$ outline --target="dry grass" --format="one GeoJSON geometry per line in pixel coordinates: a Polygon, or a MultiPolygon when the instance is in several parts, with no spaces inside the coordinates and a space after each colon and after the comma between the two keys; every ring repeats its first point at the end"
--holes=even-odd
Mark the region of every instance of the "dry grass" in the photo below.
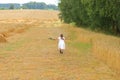
{"type": "Polygon", "coordinates": [[[0,36],[0,43],[4,43],[7,42],[7,41],[3,35],[1,33],[0,36]]]}
{"type": "Polygon", "coordinates": [[[4,36],[4,39],[2,36],[0,39],[1,41],[0,42],[3,42],[3,38],[5,41],[6,39],[7,38],[11,36],[16,34],[17,33],[21,33],[26,32],[24,31],[30,27],[37,26],[41,24],[41,25],[46,26],[50,24],[51,26],[51,23],[55,23],[54,22],[59,20],[58,17],[59,12],[58,11],[54,11],[40,10],[0,10],[1,15],[0,16],[0,34],[4,36]],[[43,25],[45,24],[47,23],[47,25],[43,25]]]}
{"type": "Polygon", "coordinates": [[[46,20],[57,20],[58,18],[58,14],[59,12],[58,11],[54,11],[42,10],[0,10],[1,16],[0,14],[0,19],[4,20],[7,19],[9,23],[10,21],[11,23],[11,19],[13,19],[19,22],[20,21],[20,22],[26,20],[27,19],[31,21],[33,19],[46,20]],[[20,20],[18,20],[19,18],[20,20]]]}
{"type": "Polygon", "coordinates": [[[119,63],[120,59],[120,38],[111,36],[98,33],[96,33],[89,31],[83,29],[70,26],[69,26],[73,32],[74,34],[74,31],[77,36],[76,37],[77,39],[76,40],[81,42],[90,43],[92,44],[92,48],[91,52],[92,50],[92,55],[93,55],[98,59],[99,59],[105,63],[112,69],[116,72],[117,72],[119,76],[120,72],[120,61],[119,63]]]}
{"type": "Polygon", "coordinates": [[[104,36],[104,34],[102,38],[101,36],[100,38],[93,41],[93,48],[92,52],[93,50],[93,55],[94,55],[98,58],[104,62],[108,65],[110,66],[108,67],[110,67],[119,74],[120,74],[120,61],[119,63],[120,59],[120,39],[118,38],[113,37],[111,36],[112,37],[108,36],[104,36]]]}
{"type": "Polygon", "coordinates": [[[99,80],[97,79],[105,80],[105,79],[115,80],[117,79],[112,79],[112,73],[106,65],[104,65],[98,61],[88,54],[85,53],[90,53],[90,49],[92,49],[92,52],[95,57],[101,60],[108,65],[115,71],[119,73],[120,71],[120,62],[119,64],[120,58],[120,39],[115,37],[103,35],[103,34],[94,33],[80,28],[76,28],[65,24],[61,25],[58,18],[58,11],[54,11],[28,10],[15,10],[11,11],[5,10],[4,11],[0,11],[1,15],[0,16],[0,42],[6,42],[8,39],[8,43],[3,46],[3,44],[0,48],[2,55],[8,54],[11,56],[4,57],[2,62],[0,64],[1,65],[0,72],[2,76],[0,76],[1,77],[5,80],[18,79],[25,80],[25,78],[30,80],[42,79],[42,80],[46,79],[51,80],[99,80]],[[55,53],[58,51],[54,49],[56,49],[56,42],[48,40],[48,37],[52,36],[53,37],[58,37],[58,36],[61,32],[65,35],[66,39],[69,49],[70,50],[66,49],[65,55],[61,55],[55,53]],[[25,33],[24,33],[29,27],[31,27],[31,29],[25,33]],[[22,35],[15,35],[22,32],[24,34],[22,35]],[[41,74],[43,78],[39,78],[39,74],[41,74]],[[3,70],[1,70],[5,68],[7,69],[3,70]],[[33,27],[36,26],[38,27],[33,27]],[[67,26],[69,27],[64,27],[67,26]],[[16,36],[11,36],[14,35],[16,36]]]}

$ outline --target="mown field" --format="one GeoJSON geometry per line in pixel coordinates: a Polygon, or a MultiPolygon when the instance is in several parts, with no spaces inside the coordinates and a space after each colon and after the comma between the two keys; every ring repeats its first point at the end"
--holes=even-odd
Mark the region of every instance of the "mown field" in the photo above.
{"type": "Polygon", "coordinates": [[[51,11],[43,10],[45,11],[39,10],[0,10],[0,41],[2,42],[6,42],[6,40],[2,38],[10,36],[14,34],[24,32],[24,30],[31,26],[34,26],[46,23],[47,22],[49,26],[49,23],[53,22],[58,21],[58,13],[60,12],[56,11],[51,11]]]}
{"type": "Polygon", "coordinates": [[[72,25],[68,24],[61,23],[58,17],[59,12],[57,11],[35,10],[1,10],[0,13],[0,80],[119,80],[120,68],[120,38],[108,35],[100,34],[102,33],[97,33],[87,30],[81,28],[77,28],[72,25]],[[64,54],[63,55],[59,54],[58,50],[57,49],[57,40],[51,40],[48,38],[56,38],[62,33],[63,33],[66,39],[66,49],[64,54]]]}

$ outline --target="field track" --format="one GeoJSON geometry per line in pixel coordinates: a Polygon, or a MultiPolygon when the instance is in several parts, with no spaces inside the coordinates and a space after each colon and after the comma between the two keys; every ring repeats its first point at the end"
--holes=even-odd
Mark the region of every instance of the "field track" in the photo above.
{"type": "MultiPolygon", "coordinates": [[[[30,28],[25,29],[25,31],[19,34],[14,31],[11,33],[12,35],[8,37],[6,37],[8,43],[0,44],[0,80],[118,80],[115,72],[114,72],[105,64],[96,59],[92,56],[89,53],[90,50],[82,51],[79,50],[73,46],[71,46],[74,40],[70,39],[69,38],[74,35],[72,35],[69,30],[71,30],[63,24],[58,20],[58,17],[46,19],[46,17],[39,20],[38,17],[31,17],[31,20],[27,19],[30,17],[25,18],[26,16],[22,19],[21,23],[16,17],[13,19],[8,19],[11,20],[10,23],[4,21],[7,19],[0,19],[3,20],[0,24],[4,25],[4,26],[9,24],[13,25],[14,30],[14,25],[25,27],[26,26],[30,28]],[[58,50],[57,49],[57,40],[51,40],[48,38],[57,38],[61,32],[62,33],[64,34],[66,38],[66,46],[67,46],[66,50],[64,54],[59,54],[58,50]],[[12,21],[14,21],[14,24],[11,24],[12,21]]],[[[4,27],[2,31],[0,32],[5,31],[7,30],[4,30],[9,28],[4,27]]],[[[30,15],[29,11],[28,12],[30,15]]],[[[1,14],[4,15],[6,14],[1,14]]]]}

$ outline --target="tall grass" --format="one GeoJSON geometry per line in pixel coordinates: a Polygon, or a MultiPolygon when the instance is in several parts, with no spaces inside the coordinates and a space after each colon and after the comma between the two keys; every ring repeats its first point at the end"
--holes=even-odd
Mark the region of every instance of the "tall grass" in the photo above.
{"type": "MultiPolygon", "coordinates": [[[[68,29],[69,27],[69,37],[70,41],[68,43],[69,46],[73,47],[78,50],[78,54],[79,53],[85,54],[89,52],[92,47],[91,43],[85,42],[83,42],[77,39],[78,37],[78,35],[75,29],[75,27],[73,27],[69,26],[68,29]]],[[[67,26],[69,25],[65,25],[67,26]]]]}
{"type": "Polygon", "coordinates": [[[88,50],[91,51],[88,49],[91,49],[92,52],[90,53],[98,59],[100,60],[106,64],[117,73],[120,74],[120,38],[112,36],[108,36],[108,35],[97,33],[85,30],[81,28],[71,27],[69,27],[71,31],[71,33],[74,33],[70,36],[74,36],[72,37],[72,41],[74,37],[75,38],[74,41],[76,42],[72,43],[71,44],[71,45],[77,48],[82,51],[88,50]],[[91,46],[93,48],[90,48],[91,46]]]}
{"type": "Polygon", "coordinates": [[[102,38],[99,40],[95,40],[93,43],[93,49],[92,47],[93,54],[94,56],[101,60],[108,65],[108,66],[119,74],[120,74],[120,61],[119,63],[120,59],[120,39],[119,38],[117,39],[118,38],[108,37],[110,38],[105,39],[107,38],[102,38]]]}

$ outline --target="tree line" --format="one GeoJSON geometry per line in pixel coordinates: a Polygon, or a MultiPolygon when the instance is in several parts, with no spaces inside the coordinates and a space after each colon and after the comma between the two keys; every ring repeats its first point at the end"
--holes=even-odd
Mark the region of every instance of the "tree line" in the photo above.
{"type": "Polygon", "coordinates": [[[31,2],[23,4],[22,8],[27,9],[49,9],[58,10],[58,7],[57,6],[53,4],[49,4],[47,5],[46,3],[42,2],[31,2]]]}
{"type": "Polygon", "coordinates": [[[22,9],[20,8],[25,9],[44,9],[49,10],[50,9],[54,10],[58,10],[58,6],[57,6],[53,4],[47,4],[43,2],[27,2],[29,3],[25,3],[21,5],[21,4],[14,3],[4,4],[0,4],[0,9],[22,9]]]}
{"type": "Polygon", "coordinates": [[[71,23],[74,22],[77,26],[81,26],[92,29],[98,31],[102,31],[114,34],[120,34],[120,0],[60,0],[59,6],[60,12],[61,10],[60,17],[63,21],[67,23],[71,23]]]}
{"type": "Polygon", "coordinates": [[[9,3],[7,4],[0,4],[0,9],[4,9],[2,10],[7,9],[14,9],[12,8],[19,9],[20,8],[20,4],[14,3],[15,4],[9,3]]]}

